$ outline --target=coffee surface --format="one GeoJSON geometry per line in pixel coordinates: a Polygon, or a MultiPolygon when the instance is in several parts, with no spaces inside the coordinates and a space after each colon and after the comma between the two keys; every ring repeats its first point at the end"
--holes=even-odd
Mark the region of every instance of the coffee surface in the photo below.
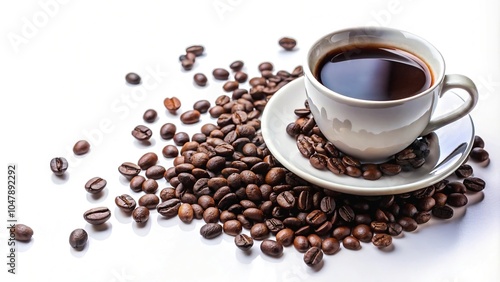
{"type": "Polygon", "coordinates": [[[320,82],[328,88],[340,94],[357,99],[380,101],[396,100],[406,98],[422,92],[429,88],[432,84],[432,78],[431,73],[425,62],[414,55],[405,51],[388,47],[369,46],[361,48],[357,47],[334,50],[326,55],[319,63],[315,72],[315,75],[320,82]]]}

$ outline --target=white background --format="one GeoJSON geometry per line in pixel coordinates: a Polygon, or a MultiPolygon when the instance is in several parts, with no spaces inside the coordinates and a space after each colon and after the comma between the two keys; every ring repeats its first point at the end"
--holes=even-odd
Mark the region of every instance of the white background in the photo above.
{"type": "MultiPolygon", "coordinates": [[[[0,151],[1,164],[6,174],[8,162],[18,164],[17,214],[19,221],[33,227],[35,234],[31,242],[18,244],[16,275],[7,274],[8,234],[5,227],[0,228],[0,281],[224,281],[408,281],[500,281],[500,198],[499,179],[500,61],[500,5],[494,0],[458,1],[273,1],[253,0],[127,1],[26,0],[22,1],[2,1],[0,5],[0,73],[2,145],[0,151]],[[374,25],[400,28],[417,34],[429,40],[441,51],[447,62],[447,73],[463,73],[475,80],[480,92],[480,101],[471,114],[478,134],[483,137],[492,160],[487,168],[474,164],[475,174],[488,182],[484,192],[471,196],[467,207],[456,209],[454,218],[446,221],[434,220],[397,239],[389,251],[380,251],[370,244],[363,244],[360,251],[343,250],[332,256],[325,256],[322,268],[312,270],[303,263],[301,254],[292,247],[286,248],[282,257],[278,259],[262,256],[257,243],[250,254],[244,254],[235,247],[231,236],[223,235],[212,241],[203,240],[199,234],[202,221],[185,224],[176,219],[164,220],[154,210],[146,227],[139,227],[114,206],[114,196],[127,192],[137,197],[116,169],[124,161],[136,161],[144,152],[153,151],[161,155],[161,147],[173,143],[159,138],[158,130],[164,122],[176,122],[180,131],[196,133],[202,123],[181,127],[178,118],[167,113],[161,103],[165,97],[178,96],[184,104],[180,111],[189,109],[194,101],[204,98],[212,101],[222,93],[221,84],[209,75],[214,67],[226,67],[237,58],[245,61],[245,69],[251,77],[257,75],[257,65],[264,60],[273,62],[276,68],[290,71],[303,62],[308,45],[320,36],[336,29],[364,25],[374,25]],[[130,131],[135,125],[143,123],[142,114],[148,107],[159,111],[159,119],[151,125],[154,135],[150,146],[141,145],[132,138],[130,131]],[[82,218],[83,211],[95,206],[109,206],[113,214],[103,230],[88,225],[82,218]],[[177,58],[191,44],[203,44],[206,49],[205,56],[198,59],[193,70],[185,73],[181,68],[177,58]],[[83,251],[75,252],[68,244],[69,233],[76,228],[85,228],[89,233],[89,243],[83,251]],[[93,176],[100,176],[108,180],[106,192],[99,198],[89,196],[82,186],[93,176]],[[65,179],[54,177],[49,169],[49,160],[56,156],[65,156],[71,163],[65,179]],[[71,148],[78,139],[88,139],[93,144],[90,153],[80,158],[72,155],[71,148]],[[295,52],[283,52],[276,42],[283,36],[292,36],[299,42],[295,52]],[[124,75],[132,71],[139,73],[145,81],[142,86],[133,87],[125,83],[124,75]],[[209,78],[209,85],[203,89],[193,85],[192,75],[203,71],[209,78]]],[[[7,181],[4,177],[0,207],[0,226],[7,226],[7,181]]],[[[160,157],[160,164],[170,168],[170,161],[160,157]]],[[[203,115],[202,122],[210,121],[209,115],[203,115]]],[[[160,180],[160,189],[168,185],[160,180]]]]}

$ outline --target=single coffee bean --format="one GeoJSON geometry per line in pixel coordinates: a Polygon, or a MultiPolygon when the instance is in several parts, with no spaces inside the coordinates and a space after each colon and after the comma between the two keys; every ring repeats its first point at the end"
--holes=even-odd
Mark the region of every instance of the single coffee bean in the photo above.
{"type": "Polygon", "coordinates": [[[312,233],[314,234],[310,234],[307,236],[308,242],[309,240],[309,245],[312,247],[321,247],[322,241],[321,237],[319,235],[312,233]]]}
{"type": "Polygon", "coordinates": [[[216,223],[219,221],[220,217],[220,211],[217,207],[211,206],[206,208],[203,214],[203,218],[206,223],[216,223]]]}
{"type": "Polygon", "coordinates": [[[231,92],[237,89],[238,89],[239,85],[240,84],[236,81],[227,81],[223,86],[223,90],[227,92],[231,92]]]}
{"type": "Polygon", "coordinates": [[[364,179],[369,180],[377,180],[381,178],[382,177],[382,173],[379,169],[375,168],[371,168],[369,169],[364,171],[362,175],[364,179]]]}
{"type": "Polygon", "coordinates": [[[282,255],[283,251],[283,245],[282,245],[278,242],[274,240],[268,239],[266,239],[261,242],[260,248],[262,252],[263,253],[269,256],[274,257],[279,257],[282,255]]]}
{"type": "Polygon", "coordinates": [[[417,223],[418,224],[422,224],[427,222],[431,219],[432,215],[430,211],[421,211],[415,215],[414,218],[417,223]]]}
{"type": "Polygon", "coordinates": [[[404,216],[398,219],[400,220],[396,221],[401,225],[403,230],[409,232],[416,230],[418,226],[417,222],[412,218],[407,216],[404,216]]]}
{"type": "Polygon", "coordinates": [[[105,179],[98,177],[94,177],[92,178],[86,182],[85,186],[84,186],[86,191],[92,194],[96,194],[101,192],[106,186],[107,182],[105,179]]]}
{"type": "Polygon", "coordinates": [[[160,134],[161,138],[165,140],[169,140],[173,138],[175,133],[176,133],[176,128],[175,124],[171,123],[165,123],[160,129],[160,134]]]}
{"type": "Polygon", "coordinates": [[[276,233],[276,241],[286,247],[292,245],[295,237],[294,235],[294,231],[292,229],[288,228],[283,228],[276,233]]]}
{"type": "Polygon", "coordinates": [[[455,171],[455,175],[458,177],[462,178],[466,178],[472,176],[473,172],[473,168],[469,165],[467,164],[463,164],[455,171]]]}
{"type": "Polygon", "coordinates": [[[181,107],[181,101],[176,97],[166,97],[163,102],[165,107],[170,113],[175,114],[177,110],[181,107]]]}
{"type": "Polygon", "coordinates": [[[151,123],[155,121],[158,115],[155,109],[149,109],[145,111],[143,115],[143,120],[148,123],[151,123]]]}
{"type": "Polygon", "coordinates": [[[30,241],[34,233],[32,228],[24,224],[14,224],[14,227],[10,229],[11,234],[15,235],[14,236],[14,239],[18,241],[30,241]]]}
{"type": "Polygon", "coordinates": [[[438,218],[443,219],[449,219],[453,217],[454,212],[452,208],[446,205],[442,205],[444,206],[435,206],[432,210],[432,215],[438,218]]]}
{"type": "Polygon", "coordinates": [[[159,165],[153,165],[146,170],[145,174],[147,178],[153,179],[157,180],[163,178],[164,174],[166,171],[166,170],[163,166],[159,165]]]}
{"type": "Polygon", "coordinates": [[[463,182],[456,181],[452,181],[447,184],[445,189],[444,192],[448,194],[453,193],[464,193],[468,190],[463,182]]]}
{"type": "Polygon", "coordinates": [[[476,147],[483,148],[484,148],[485,144],[484,140],[480,137],[481,136],[476,135],[475,134],[473,144],[473,148],[478,148],[476,147]]]}
{"type": "Polygon", "coordinates": [[[194,82],[199,86],[206,86],[207,82],[208,81],[206,76],[202,73],[196,73],[193,77],[194,82]]]}
{"type": "Polygon", "coordinates": [[[307,265],[312,267],[317,265],[322,262],[323,256],[323,252],[321,248],[319,247],[311,247],[304,255],[303,259],[304,261],[307,265]]]}
{"type": "Polygon", "coordinates": [[[266,224],[271,233],[276,234],[281,230],[284,229],[284,225],[282,221],[276,218],[270,218],[265,220],[265,224],[266,224]]]}
{"type": "Polygon", "coordinates": [[[115,197],[115,203],[119,208],[125,212],[131,212],[135,209],[136,205],[136,201],[130,195],[126,194],[122,194],[122,195],[115,197]]]}
{"type": "Polygon", "coordinates": [[[143,206],[138,206],[137,208],[133,210],[132,215],[133,219],[138,223],[143,223],[147,222],[149,218],[150,212],[148,208],[143,206]]]}
{"type": "Polygon", "coordinates": [[[387,233],[392,236],[398,236],[403,231],[403,227],[398,223],[394,222],[389,222],[387,226],[387,233]]]}
{"type": "Polygon", "coordinates": [[[83,229],[79,228],[74,230],[70,233],[69,240],[70,246],[76,249],[81,249],[84,247],[88,240],[88,235],[86,231],[83,229]]]}
{"type": "Polygon", "coordinates": [[[174,143],[178,146],[182,146],[187,142],[189,142],[189,135],[185,132],[178,132],[174,134],[173,139],[174,143]]]}
{"type": "Polygon", "coordinates": [[[154,179],[147,179],[143,182],[142,187],[142,191],[143,191],[148,194],[155,194],[159,186],[158,182],[154,179]]]}
{"type": "Polygon", "coordinates": [[[332,233],[332,237],[333,237],[338,240],[343,240],[343,239],[351,234],[351,228],[350,228],[346,226],[339,226],[335,228],[332,233]]]}
{"type": "Polygon", "coordinates": [[[185,58],[181,60],[181,65],[183,68],[183,69],[187,71],[192,69],[194,65],[194,61],[193,60],[186,57],[185,58]]]}
{"type": "Polygon", "coordinates": [[[179,154],[178,148],[176,146],[169,144],[162,149],[162,155],[166,158],[174,158],[178,156],[179,154]]]}
{"type": "Polygon", "coordinates": [[[247,81],[248,77],[248,76],[245,72],[241,71],[237,71],[234,75],[234,79],[239,83],[243,83],[247,81]]]}
{"type": "Polygon", "coordinates": [[[385,175],[391,176],[399,174],[402,170],[402,168],[400,165],[396,164],[386,163],[382,163],[384,164],[380,164],[379,167],[380,171],[385,175]]]}
{"type": "Polygon", "coordinates": [[[230,67],[230,69],[236,72],[241,70],[243,68],[244,64],[244,62],[240,60],[235,60],[237,61],[232,62],[229,67],[230,67]]]}
{"type": "Polygon", "coordinates": [[[142,185],[145,180],[146,180],[144,176],[140,175],[135,175],[130,181],[129,185],[132,191],[133,190],[134,192],[138,192],[142,191],[142,185]]]}
{"type": "Polygon", "coordinates": [[[392,236],[391,236],[387,234],[380,233],[376,234],[372,237],[371,242],[376,246],[380,248],[382,248],[390,246],[392,243],[392,236]]]}
{"type": "Polygon", "coordinates": [[[80,140],[76,142],[73,147],[73,151],[75,155],[83,155],[87,153],[90,149],[90,144],[88,141],[84,140],[80,140]]]}
{"type": "Polygon", "coordinates": [[[148,152],[141,156],[138,161],[137,164],[142,170],[146,170],[156,164],[158,160],[158,156],[153,152],[148,152]]]}
{"type": "Polygon", "coordinates": [[[489,158],[489,154],[485,149],[480,147],[476,147],[471,150],[470,155],[471,159],[472,159],[478,162],[482,162],[488,160],[489,158]]]}
{"type": "Polygon", "coordinates": [[[355,226],[352,231],[352,235],[362,242],[370,242],[373,236],[373,234],[370,227],[368,225],[364,224],[360,224],[356,226],[355,226]]]}
{"type": "Polygon", "coordinates": [[[194,213],[193,209],[191,205],[187,203],[182,203],[179,207],[178,211],[178,215],[180,220],[185,223],[190,223],[194,218],[194,213]]]}
{"type": "Polygon", "coordinates": [[[429,211],[436,205],[436,201],[435,198],[429,196],[427,197],[418,199],[415,205],[416,205],[416,208],[420,211],[429,211]]]}
{"type": "Polygon", "coordinates": [[[186,53],[192,53],[196,56],[201,56],[203,54],[204,50],[204,46],[200,45],[192,45],[188,47],[187,46],[186,51],[185,49],[186,53]]]}
{"type": "Polygon", "coordinates": [[[346,222],[350,222],[354,221],[355,217],[355,214],[353,209],[348,205],[344,205],[340,207],[338,211],[341,218],[346,222]]]}
{"type": "Polygon", "coordinates": [[[327,196],[326,196],[322,198],[320,204],[320,210],[328,215],[329,215],[335,212],[336,208],[336,203],[333,197],[327,196]]]}
{"type": "Polygon", "coordinates": [[[206,113],[209,109],[211,105],[209,101],[207,100],[200,100],[196,102],[195,102],[193,106],[193,109],[196,110],[201,113],[206,113]]]}
{"type": "Polygon", "coordinates": [[[247,218],[255,222],[263,222],[264,220],[264,214],[261,209],[255,208],[248,208],[244,210],[242,214],[247,218]]]}
{"type": "Polygon", "coordinates": [[[274,68],[272,63],[268,62],[263,62],[258,65],[258,69],[260,72],[267,71],[272,71],[273,69],[274,68]]]}
{"type": "Polygon", "coordinates": [[[95,225],[99,225],[104,223],[111,217],[111,213],[109,209],[106,207],[97,207],[87,210],[83,215],[84,219],[90,224],[95,225]]]}
{"type": "Polygon", "coordinates": [[[252,248],[254,240],[249,236],[245,234],[238,234],[237,236],[236,234],[234,241],[236,246],[240,249],[244,251],[248,251],[252,248]]]}
{"type": "Polygon", "coordinates": [[[290,51],[294,49],[297,43],[295,39],[288,37],[284,37],[280,39],[279,42],[278,42],[281,47],[287,51],[290,51]]]}
{"type": "Polygon", "coordinates": [[[486,184],[484,180],[480,178],[476,177],[469,177],[465,179],[464,178],[463,183],[468,191],[477,192],[484,190],[486,184]]]}
{"type": "Polygon", "coordinates": [[[242,229],[242,225],[241,222],[235,219],[231,219],[233,220],[228,220],[223,223],[223,229],[224,233],[225,233],[232,236],[236,236],[241,233],[242,229]]]}
{"type": "Polygon", "coordinates": [[[222,234],[223,230],[223,226],[217,223],[207,223],[201,227],[200,232],[201,236],[205,238],[206,239],[212,239],[222,234]]]}
{"type": "Polygon", "coordinates": [[[196,110],[189,110],[181,114],[180,119],[182,123],[187,124],[192,124],[197,123],[200,119],[200,112],[196,110]]]}
{"type": "Polygon", "coordinates": [[[340,242],[336,239],[332,237],[328,237],[330,238],[326,238],[323,240],[321,248],[324,254],[331,255],[332,255],[339,251],[340,249],[340,242]]]}
{"type": "Polygon", "coordinates": [[[127,74],[126,74],[125,78],[127,83],[135,85],[139,84],[141,82],[141,78],[138,74],[131,72],[127,74]]]}
{"type": "Polygon", "coordinates": [[[289,191],[285,191],[283,192],[279,193],[276,200],[278,205],[286,209],[291,209],[295,207],[295,198],[293,194],[289,191]]]}
{"type": "Polygon", "coordinates": [[[306,219],[307,224],[308,224],[314,227],[317,227],[323,224],[327,219],[327,215],[323,212],[320,210],[314,210],[307,214],[306,219]]]}
{"type": "Polygon", "coordinates": [[[353,250],[357,250],[361,249],[361,245],[359,240],[355,237],[350,235],[348,236],[346,236],[342,241],[343,245],[346,249],[353,250]]]}
{"type": "Polygon", "coordinates": [[[266,224],[261,222],[255,224],[251,227],[250,232],[251,237],[257,240],[262,240],[268,237],[270,232],[266,224]]]}
{"type": "Polygon", "coordinates": [[[167,218],[172,218],[178,215],[178,211],[181,205],[181,200],[176,198],[175,198],[168,200],[161,203],[156,206],[157,212],[161,215],[167,218]]]}
{"type": "Polygon", "coordinates": [[[145,141],[149,140],[152,136],[152,131],[146,126],[142,125],[138,125],[133,129],[131,133],[133,137],[140,141],[145,141]]]}
{"type": "Polygon", "coordinates": [[[138,201],[139,206],[143,206],[149,209],[153,209],[156,208],[160,201],[159,197],[157,195],[153,194],[145,194],[140,197],[138,201]]]}
{"type": "Polygon", "coordinates": [[[57,158],[53,158],[50,163],[50,167],[53,173],[58,176],[62,176],[68,168],[68,164],[67,160],[63,157],[55,157],[57,158]]]}
{"type": "Polygon", "coordinates": [[[303,236],[299,235],[301,236],[295,236],[293,243],[294,246],[296,250],[302,253],[306,252],[310,247],[307,237],[303,236]]]}
{"type": "Polygon", "coordinates": [[[229,76],[229,72],[226,70],[222,68],[215,68],[212,73],[215,79],[220,80],[227,80],[229,76]]]}
{"type": "Polygon", "coordinates": [[[468,203],[468,199],[466,195],[461,193],[452,193],[448,195],[446,203],[451,206],[454,207],[460,207],[464,206],[468,203]]]}

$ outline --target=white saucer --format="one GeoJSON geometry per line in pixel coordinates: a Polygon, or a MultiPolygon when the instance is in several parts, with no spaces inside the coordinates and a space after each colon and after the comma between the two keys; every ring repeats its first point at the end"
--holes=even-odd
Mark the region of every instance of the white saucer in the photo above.
{"type": "MultiPolygon", "coordinates": [[[[361,178],[355,178],[344,175],[336,175],[327,170],[319,170],[312,167],[307,159],[302,156],[296,146],[295,139],[286,134],[286,126],[296,120],[294,109],[304,107],[304,102],[306,98],[303,78],[298,78],[285,86],[273,95],[267,104],[262,117],[261,124],[262,134],[266,144],[272,154],[283,166],[303,179],[319,186],[340,192],[359,195],[375,195],[398,194],[413,191],[433,184],[445,178],[451,174],[464,162],[472,148],[474,136],[474,127],[472,119],[469,115],[453,123],[435,131],[430,140],[430,154],[423,166],[411,172],[403,172],[395,176],[384,176],[378,180],[372,181],[361,178]]],[[[462,100],[456,93],[449,93],[440,98],[435,114],[445,112],[461,104],[462,100]]]]}

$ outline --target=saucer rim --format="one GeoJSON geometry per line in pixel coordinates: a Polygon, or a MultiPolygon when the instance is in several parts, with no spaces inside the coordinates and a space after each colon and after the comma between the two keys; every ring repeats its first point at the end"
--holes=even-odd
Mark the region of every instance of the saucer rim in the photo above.
{"type": "MultiPolygon", "coordinates": [[[[304,77],[300,77],[286,85],[274,94],[269,100],[261,118],[261,129],[262,135],[267,147],[280,164],[298,176],[311,183],[330,190],[350,194],[366,196],[372,196],[398,194],[410,192],[432,185],[450,176],[466,159],[472,149],[472,145],[475,134],[475,127],[471,116],[467,115],[467,119],[470,123],[471,127],[471,137],[464,152],[457,158],[452,158],[451,163],[446,169],[438,171],[440,173],[432,173],[441,164],[437,164],[427,173],[423,177],[407,183],[392,185],[388,184],[388,186],[383,188],[377,187],[370,187],[370,180],[366,180],[362,179],[362,181],[366,181],[366,185],[361,186],[357,185],[351,185],[335,182],[335,179],[327,180],[321,178],[307,173],[303,171],[293,164],[284,156],[280,152],[276,147],[273,141],[274,139],[267,130],[269,126],[271,112],[278,99],[272,99],[276,96],[283,95],[291,89],[297,88],[299,84],[303,84],[304,77]]],[[[302,92],[305,100],[305,88],[302,92]]],[[[384,181],[382,178],[375,181],[384,181]]],[[[336,175],[331,175],[335,177],[343,177],[336,175]]]]}

